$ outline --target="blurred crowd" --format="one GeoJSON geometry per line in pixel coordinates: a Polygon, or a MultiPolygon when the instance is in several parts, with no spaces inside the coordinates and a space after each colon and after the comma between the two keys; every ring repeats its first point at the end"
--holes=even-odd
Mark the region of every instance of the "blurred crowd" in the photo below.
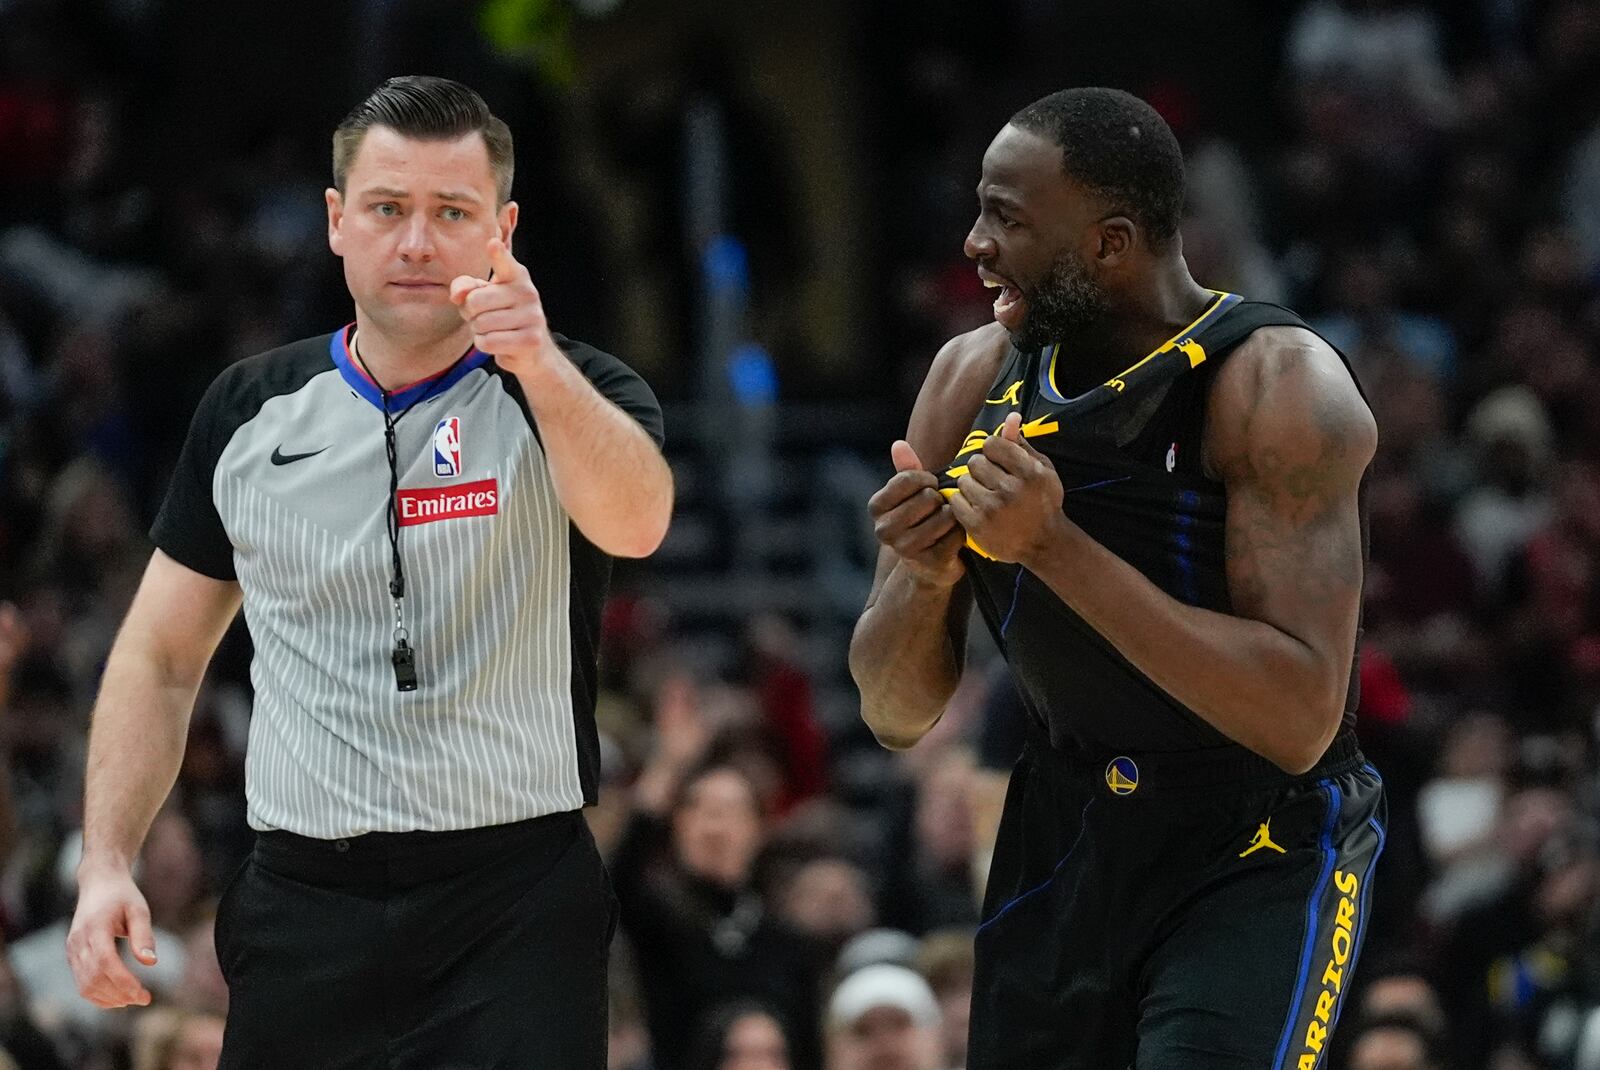
{"type": "MultiPolygon", "coordinates": [[[[1192,185],[1184,248],[1201,283],[1292,305],[1351,357],[1378,417],[1382,443],[1367,485],[1371,527],[1359,734],[1388,785],[1391,825],[1358,986],[1347,994],[1334,1070],[1600,1070],[1600,32],[1595,0],[1313,0],[1277,12],[1249,115],[1223,110],[1181,66],[1123,71],[1118,82],[1157,103],[1185,145],[1192,185]]],[[[242,810],[242,751],[249,714],[248,636],[234,628],[199,699],[177,790],[153,828],[138,869],[158,931],[152,1009],[101,1013],[76,997],[62,951],[73,891],[87,718],[105,655],[150,549],[144,534],[199,392],[228,361],[346,321],[348,303],[323,238],[324,132],[376,77],[296,60],[294,31],[253,41],[248,71],[295,63],[296,86],[230,96],[230,38],[188,29],[178,0],[0,0],[0,889],[0,1068],[214,1068],[227,998],[211,942],[212,906],[251,843],[242,810]]],[[[591,819],[608,857],[623,916],[613,967],[611,1070],[956,1070],[963,1065],[972,945],[986,858],[1023,716],[1000,663],[980,648],[944,722],[910,753],[882,752],[854,719],[828,715],[845,667],[811,662],[790,621],[753,620],[732,664],[709,670],[650,591],[646,569],[607,608],[601,708],[605,785],[591,819]]],[[[864,92],[870,174],[882,301],[862,335],[879,343],[897,421],[938,343],[989,318],[988,296],[960,255],[982,146],[1013,108],[1060,85],[1066,6],[1009,0],[992,5],[933,4],[916,22],[879,3],[861,34],[892,25],[901,45],[864,92]]],[[[416,2],[429,33],[390,36],[390,63],[454,75],[521,105],[511,127],[553,132],[519,141],[518,199],[543,207],[522,256],[545,269],[569,318],[605,334],[611,298],[585,280],[598,251],[583,196],[558,170],[560,94],[480,41],[475,24],[416,2]]],[[[788,225],[750,238],[755,271],[796,238],[788,225]]]]}

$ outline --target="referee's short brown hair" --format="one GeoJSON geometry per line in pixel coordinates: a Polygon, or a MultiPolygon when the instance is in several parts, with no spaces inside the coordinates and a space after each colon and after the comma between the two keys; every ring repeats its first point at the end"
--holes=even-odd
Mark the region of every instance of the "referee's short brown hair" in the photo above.
{"type": "Polygon", "coordinates": [[[509,201],[514,169],[512,134],[506,124],[494,115],[478,93],[457,81],[432,76],[409,75],[390,78],[379,86],[340,122],[333,135],[333,170],[335,187],[343,196],[349,170],[367,130],[376,125],[386,126],[405,136],[423,140],[452,140],[476,131],[483,136],[496,181],[499,204],[509,201]]]}

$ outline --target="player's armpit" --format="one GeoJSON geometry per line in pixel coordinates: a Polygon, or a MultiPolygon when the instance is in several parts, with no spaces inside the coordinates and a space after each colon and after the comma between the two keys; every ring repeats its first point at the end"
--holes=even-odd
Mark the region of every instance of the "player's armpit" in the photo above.
{"type": "Polygon", "coordinates": [[[1316,335],[1298,328],[1267,328],[1256,332],[1223,366],[1211,395],[1206,446],[1208,464],[1227,486],[1226,573],[1234,614],[1271,625],[1305,645],[1312,654],[1314,709],[1330,740],[1343,712],[1361,602],[1363,555],[1358,499],[1361,479],[1376,450],[1377,430],[1371,413],[1339,356],[1316,335]]]}

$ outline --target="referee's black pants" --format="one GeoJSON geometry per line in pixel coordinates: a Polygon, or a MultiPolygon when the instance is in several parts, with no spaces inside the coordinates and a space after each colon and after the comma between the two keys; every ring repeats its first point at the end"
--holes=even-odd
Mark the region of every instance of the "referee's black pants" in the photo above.
{"type": "Polygon", "coordinates": [[[608,877],[582,814],[574,811],[496,827],[447,832],[373,833],[345,840],[315,840],[283,832],[265,832],[219,902],[215,944],[231,998],[220,1070],[477,1070],[537,1067],[541,1070],[603,1070],[606,1062],[607,1008],[606,961],[617,912],[608,877]]]}

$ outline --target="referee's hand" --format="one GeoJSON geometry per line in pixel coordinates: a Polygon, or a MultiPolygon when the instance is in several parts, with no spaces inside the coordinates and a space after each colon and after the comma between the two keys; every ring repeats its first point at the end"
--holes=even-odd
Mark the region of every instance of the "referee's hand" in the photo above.
{"type": "Polygon", "coordinates": [[[515,260],[505,243],[496,237],[487,243],[486,250],[491,270],[489,279],[466,275],[457,276],[450,285],[450,298],[472,329],[474,347],[493,356],[499,366],[521,378],[537,376],[558,358],[565,359],[549,330],[539,294],[526,267],[515,260]]]}
{"type": "Polygon", "coordinates": [[[118,938],[127,938],[137,960],[148,967],[156,962],[155,946],[148,904],[128,871],[79,872],[79,900],[67,940],[67,956],[80,994],[101,1008],[144,1006],[151,1002],[151,994],[132,973],[119,954],[118,938]]]}

